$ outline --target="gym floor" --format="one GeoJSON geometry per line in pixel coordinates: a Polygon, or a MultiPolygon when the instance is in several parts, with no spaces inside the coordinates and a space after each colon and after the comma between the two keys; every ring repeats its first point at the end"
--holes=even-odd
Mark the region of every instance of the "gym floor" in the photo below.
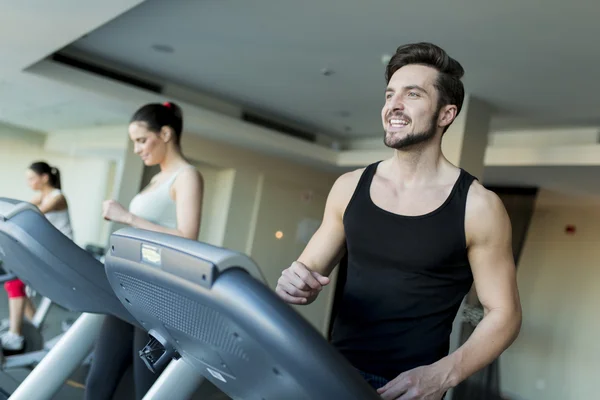
{"type": "MultiPolygon", "coordinates": [[[[87,367],[80,367],[63,386],[54,398],[56,400],[84,400],[85,379],[87,374],[87,367]]],[[[68,320],[75,320],[80,314],[67,311],[55,305],[53,305],[43,326],[42,332],[45,340],[51,339],[62,332],[62,322],[68,320]]],[[[30,371],[26,369],[12,369],[0,374],[0,387],[5,388],[12,387],[26,377],[30,371]]],[[[227,400],[230,398],[225,395],[208,382],[205,382],[191,400],[227,400]]],[[[131,379],[123,379],[123,383],[120,386],[114,400],[128,400],[133,398],[132,386],[128,383],[131,379]]],[[[8,318],[8,301],[4,292],[0,296],[0,320],[8,318]]]]}

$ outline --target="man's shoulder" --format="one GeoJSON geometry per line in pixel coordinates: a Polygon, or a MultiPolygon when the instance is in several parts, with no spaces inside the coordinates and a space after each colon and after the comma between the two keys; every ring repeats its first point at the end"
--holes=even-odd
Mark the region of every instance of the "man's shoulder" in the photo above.
{"type": "Polygon", "coordinates": [[[330,191],[328,201],[331,205],[334,208],[342,215],[353,196],[355,192],[362,175],[366,168],[360,168],[344,173],[337,178],[330,191]]]}
{"type": "Polygon", "coordinates": [[[332,194],[345,196],[352,195],[356,189],[361,178],[366,168],[360,168],[345,173],[338,177],[335,182],[331,190],[332,194]]]}
{"type": "Polygon", "coordinates": [[[496,212],[500,209],[505,209],[502,201],[496,193],[484,187],[478,180],[474,180],[469,189],[467,199],[467,212],[478,215],[482,213],[496,212]]]}
{"type": "Polygon", "coordinates": [[[336,180],[336,184],[343,186],[356,186],[366,168],[360,168],[344,173],[336,180]]]}
{"type": "Polygon", "coordinates": [[[504,204],[498,195],[494,192],[486,188],[476,180],[471,185],[467,196],[466,213],[466,225],[468,236],[487,236],[496,232],[500,232],[510,226],[510,221],[504,204]]]}

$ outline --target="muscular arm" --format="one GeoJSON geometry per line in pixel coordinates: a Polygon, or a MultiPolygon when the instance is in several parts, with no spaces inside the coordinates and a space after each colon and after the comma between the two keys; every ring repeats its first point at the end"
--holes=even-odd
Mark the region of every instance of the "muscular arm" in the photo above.
{"type": "Polygon", "coordinates": [[[356,186],[360,172],[355,171],[343,175],[336,180],[329,194],[326,204],[322,223],[311,239],[299,258],[290,267],[283,271],[277,285],[276,292],[284,301],[294,304],[309,304],[317,297],[323,286],[329,283],[328,277],[343,255],[345,247],[345,234],[343,224],[343,215],[356,186]]]}
{"type": "Polygon", "coordinates": [[[177,228],[173,229],[158,225],[129,213],[128,224],[133,227],[148,230],[184,237],[185,238],[196,240],[199,235],[200,228],[204,185],[202,177],[196,169],[189,168],[182,172],[177,178],[173,187],[176,205],[177,221],[177,228]]]}
{"type": "Polygon", "coordinates": [[[327,199],[322,222],[319,228],[315,233],[297,260],[312,270],[324,276],[328,276],[344,254],[345,239],[345,235],[342,218],[346,206],[349,201],[348,194],[348,188],[351,184],[352,177],[347,175],[342,175],[334,184],[327,199]]]}
{"type": "Polygon", "coordinates": [[[521,308],[516,279],[516,269],[513,256],[511,223],[501,200],[492,192],[475,183],[470,192],[467,203],[466,229],[469,246],[468,254],[474,278],[475,289],[484,309],[484,317],[470,337],[461,347],[438,363],[448,374],[448,386],[453,387],[492,362],[517,338],[521,324],[521,308]]]}

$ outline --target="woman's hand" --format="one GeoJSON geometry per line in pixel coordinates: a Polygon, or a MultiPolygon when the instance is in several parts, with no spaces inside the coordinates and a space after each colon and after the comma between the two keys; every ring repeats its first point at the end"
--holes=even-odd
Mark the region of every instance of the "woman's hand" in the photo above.
{"type": "Polygon", "coordinates": [[[130,225],[132,218],[132,214],[124,208],[121,204],[114,200],[107,200],[103,202],[103,217],[105,220],[130,225]]]}

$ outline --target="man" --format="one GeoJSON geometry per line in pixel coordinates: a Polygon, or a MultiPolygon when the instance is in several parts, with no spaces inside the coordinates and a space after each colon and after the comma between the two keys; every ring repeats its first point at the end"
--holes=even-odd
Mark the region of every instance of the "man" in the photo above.
{"type": "Polygon", "coordinates": [[[322,224],[298,259],[282,273],[275,292],[290,304],[310,304],[329,281],[328,276],[347,250],[347,275],[332,331],[332,343],[380,393],[383,399],[412,399],[439,400],[450,389],[497,358],[515,339],[521,327],[521,312],[511,241],[511,224],[501,200],[465,171],[451,164],[442,154],[441,143],[444,134],[461,110],[464,95],[462,66],[437,46],[427,43],[400,46],[386,68],[387,85],[382,113],[385,145],[396,150],[392,158],[340,176],[328,195],[322,224]],[[452,324],[461,302],[473,283],[486,314],[467,342],[456,351],[448,355],[452,324]]]}

